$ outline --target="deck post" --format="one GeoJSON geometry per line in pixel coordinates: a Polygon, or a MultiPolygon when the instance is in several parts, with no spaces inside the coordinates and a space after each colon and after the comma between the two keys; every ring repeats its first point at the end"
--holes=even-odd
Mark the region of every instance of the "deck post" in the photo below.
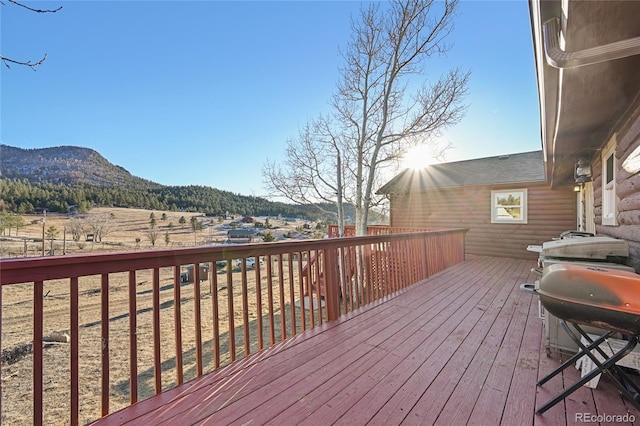
{"type": "Polygon", "coordinates": [[[325,288],[326,292],[325,296],[325,300],[327,311],[327,318],[329,321],[337,319],[340,313],[339,308],[339,298],[340,292],[339,288],[338,265],[338,261],[337,256],[338,250],[334,248],[328,248],[324,251],[325,267],[325,288]]]}

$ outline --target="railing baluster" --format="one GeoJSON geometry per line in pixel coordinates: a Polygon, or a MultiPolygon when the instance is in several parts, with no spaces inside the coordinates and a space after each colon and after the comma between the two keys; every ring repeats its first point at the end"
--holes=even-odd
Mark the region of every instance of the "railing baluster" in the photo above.
{"type": "Polygon", "coordinates": [[[290,311],[292,336],[297,335],[296,324],[296,318],[295,299],[294,280],[293,257],[292,253],[288,253],[288,266],[289,292],[289,297],[290,311]]]}
{"type": "Polygon", "coordinates": [[[152,311],[153,317],[153,339],[154,361],[154,386],[155,394],[159,394],[162,390],[161,369],[161,364],[160,341],[161,337],[160,332],[160,282],[159,269],[154,267],[153,272],[153,280],[152,287],[153,307],[152,311]]]}
{"type": "Polygon", "coordinates": [[[282,341],[286,340],[287,336],[286,317],[285,299],[284,290],[285,290],[284,283],[284,278],[283,261],[282,254],[278,254],[278,266],[279,296],[280,314],[281,336],[282,341]]]}
{"type": "Polygon", "coordinates": [[[349,288],[349,267],[348,248],[341,248],[337,248],[338,252],[337,263],[341,265],[338,269],[340,271],[339,288],[339,310],[340,314],[344,314],[354,309],[349,306],[352,294],[349,288]]]}
{"type": "MultiPolygon", "coordinates": [[[[241,279],[242,289],[243,327],[244,349],[244,353],[245,357],[249,355],[251,351],[250,348],[249,315],[248,308],[248,294],[247,271],[247,265],[246,260],[244,257],[242,260],[241,279]]],[[[253,264],[259,267],[259,263],[257,262],[253,264]]]]}
{"type": "Polygon", "coordinates": [[[262,302],[262,296],[261,273],[261,267],[259,261],[260,257],[257,257],[258,261],[256,265],[255,271],[256,289],[256,293],[257,327],[257,345],[258,351],[263,349],[264,342],[263,335],[262,302]]]}
{"type": "Polygon", "coordinates": [[[34,310],[33,319],[34,323],[33,338],[33,410],[33,415],[34,425],[41,426],[43,423],[43,281],[36,281],[34,284],[34,310]]]}
{"type": "MultiPolygon", "coordinates": [[[[362,256],[358,257],[358,253],[363,250],[357,245],[349,246],[348,254],[349,252],[349,260],[350,276],[349,280],[350,292],[350,297],[355,299],[355,308],[359,307],[362,304],[364,296],[364,285],[363,276],[361,272],[363,259],[362,256]]],[[[351,302],[352,309],[354,309],[354,303],[351,302]]]]}
{"type": "Polygon", "coordinates": [[[322,252],[318,250],[315,250],[315,267],[316,293],[316,297],[318,316],[318,324],[321,325],[323,324],[322,306],[321,295],[323,285],[326,290],[326,283],[322,282],[326,280],[326,276],[323,265],[324,261],[321,254],[322,252]]]}
{"type": "MultiPolygon", "coordinates": [[[[79,300],[78,277],[71,277],[70,282],[70,327],[71,349],[70,353],[71,381],[71,399],[70,403],[71,409],[71,425],[79,425],[79,300]]],[[[42,344],[42,340],[40,340],[40,345],[42,344]]]]}
{"type": "Polygon", "coordinates": [[[229,260],[227,266],[227,301],[228,323],[229,352],[230,356],[230,362],[234,362],[236,358],[235,351],[236,346],[235,343],[235,322],[234,313],[233,290],[233,280],[231,260],[229,260]]]}
{"type": "MultiPolygon", "coordinates": [[[[184,381],[183,366],[182,335],[181,310],[181,287],[180,266],[174,266],[174,277],[173,281],[174,295],[173,303],[174,311],[174,330],[176,354],[175,362],[176,368],[176,383],[181,385],[184,381]]],[[[194,266],[194,281],[199,282],[199,266],[196,262],[194,266]]]]}
{"type": "Polygon", "coordinates": [[[366,275],[367,262],[366,253],[366,247],[359,245],[354,245],[351,250],[354,273],[354,284],[358,282],[362,290],[362,296],[361,300],[363,305],[367,303],[371,300],[370,291],[371,293],[371,286],[366,275]]]}
{"type": "Polygon", "coordinates": [[[416,276],[416,267],[417,263],[415,257],[415,247],[412,240],[405,242],[405,249],[408,255],[407,264],[408,273],[406,275],[407,280],[404,282],[403,288],[409,284],[406,281],[412,280],[411,283],[415,282],[417,281],[416,276]]]}
{"type": "Polygon", "coordinates": [[[416,252],[415,261],[418,266],[418,276],[415,278],[419,281],[426,278],[425,267],[424,262],[422,261],[424,254],[423,244],[420,240],[416,240],[415,243],[416,248],[416,252]]]}
{"type": "Polygon", "coordinates": [[[297,267],[298,275],[299,292],[300,298],[300,306],[301,328],[302,332],[306,331],[306,318],[305,307],[304,288],[303,265],[303,252],[297,252],[298,262],[297,261],[298,269],[297,267]]]}
{"type": "Polygon", "coordinates": [[[130,390],[130,404],[135,404],[138,400],[138,389],[137,366],[137,318],[136,271],[129,271],[129,346],[129,368],[130,372],[129,376],[130,384],[129,388],[130,390]]]}
{"type": "Polygon", "coordinates": [[[382,263],[382,259],[383,243],[375,243],[375,250],[374,254],[375,258],[375,268],[374,270],[376,275],[375,278],[376,285],[378,286],[378,293],[376,297],[377,299],[386,296],[386,292],[385,288],[387,283],[387,281],[382,263]]]}
{"type": "Polygon", "coordinates": [[[419,239],[412,242],[412,253],[414,268],[414,276],[415,282],[419,281],[423,279],[422,265],[420,260],[422,255],[421,247],[419,239]]]}
{"type": "Polygon", "coordinates": [[[267,254],[267,285],[268,307],[269,325],[270,341],[270,345],[275,345],[275,335],[274,312],[273,287],[272,270],[272,256],[267,254]]]}
{"type": "MultiPolygon", "coordinates": [[[[212,319],[213,337],[212,346],[214,354],[214,369],[220,368],[220,344],[219,321],[219,312],[218,289],[217,271],[214,271],[211,276],[212,280],[211,282],[212,302],[212,319]]],[[[227,268],[230,268],[230,261],[227,261],[227,268]]]]}
{"type": "MultiPolygon", "coordinates": [[[[198,263],[194,266],[197,272],[195,281],[194,282],[194,314],[195,340],[196,362],[196,376],[198,377],[203,374],[203,362],[202,339],[202,334],[201,325],[202,321],[201,312],[201,286],[200,267],[198,263]]],[[[211,271],[210,263],[208,270],[211,271]]]]}
{"type": "Polygon", "coordinates": [[[376,284],[372,276],[372,254],[373,252],[372,247],[369,243],[369,245],[359,246],[360,250],[358,254],[360,261],[361,274],[363,283],[366,283],[366,290],[367,298],[364,303],[369,303],[374,300],[375,284],[376,284]]]}
{"type": "Polygon", "coordinates": [[[312,328],[315,327],[314,309],[314,305],[312,285],[312,278],[313,270],[312,272],[313,266],[311,260],[311,251],[306,251],[306,278],[308,294],[309,306],[310,327],[312,328]]]}
{"type": "Polygon", "coordinates": [[[101,352],[102,366],[101,370],[102,376],[102,391],[101,389],[102,396],[101,400],[102,410],[102,417],[109,413],[110,368],[109,345],[109,274],[102,274],[101,279],[101,335],[101,352]]]}
{"type": "MultiPolygon", "coordinates": [[[[352,275],[355,279],[349,279],[349,284],[351,291],[352,298],[355,297],[355,308],[353,302],[351,304],[351,310],[359,308],[364,298],[364,283],[362,280],[362,275],[356,277],[352,275]]],[[[355,271],[358,267],[358,263],[362,263],[362,260],[358,261],[358,258],[356,258],[356,251],[362,253],[362,246],[351,246],[348,252],[349,254],[349,267],[355,271]]],[[[362,259],[362,256],[359,257],[362,259]]]]}
{"type": "Polygon", "coordinates": [[[348,304],[350,299],[349,292],[347,288],[348,284],[349,271],[348,266],[348,248],[340,247],[333,250],[336,254],[335,260],[336,266],[337,286],[337,308],[338,316],[345,314],[351,310],[348,304]],[[341,265],[340,268],[336,265],[341,265]]]}
{"type": "Polygon", "coordinates": [[[393,243],[393,249],[392,253],[393,257],[393,275],[392,294],[399,290],[401,284],[400,282],[405,273],[402,269],[402,263],[403,259],[399,255],[401,249],[402,251],[402,241],[393,243]]]}

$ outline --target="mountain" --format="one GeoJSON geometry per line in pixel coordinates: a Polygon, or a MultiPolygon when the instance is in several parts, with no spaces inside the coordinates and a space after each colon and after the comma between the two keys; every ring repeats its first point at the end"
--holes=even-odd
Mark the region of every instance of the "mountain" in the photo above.
{"type": "MultiPolygon", "coordinates": [[[[74,206],[82,211],[95,206],[107,206],[190,211],[214,214],[237,214],[242,215],[300,217],[315,220],[322,216],[321,209],[316,206],[302,206],[270,201],[260,197],[241,195],[200,185],[180,186],[166,186],[134,176],[122,167],[114,165],[97,152],[88,148],[69,146],[35,149],[23,149],[0,144],[0,209],[22,213],[31,213],[43,210],[66,213],[74,206]]],[[[329,206],[328,210],[335,211],[335,206],[329,206]]]]}
{"type": "Polygon", "coordinates": [[[162,185],[134,176],[122,167],[114,165],[97,152],[88,148],[72,146],[64,146],[35,149],[23,149],[1,144],[0,149],[0,177],[14,179],[26,179],[31,182],[46,182],[72,186],[85,184],[112,187],[122,186],[140,189],[160,188],[162,185]]]}

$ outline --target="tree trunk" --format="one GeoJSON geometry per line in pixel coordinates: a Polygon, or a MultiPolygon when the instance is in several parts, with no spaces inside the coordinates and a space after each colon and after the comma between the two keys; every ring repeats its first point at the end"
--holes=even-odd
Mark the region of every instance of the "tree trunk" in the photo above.
{"type": "Polygon", "coordinates": [[[342,169],[341,156],[338,151],[337,156],[337,211],[338,231],[339,237],[344,237],[344,207],[343,196],[342,173],[342,169]]]}

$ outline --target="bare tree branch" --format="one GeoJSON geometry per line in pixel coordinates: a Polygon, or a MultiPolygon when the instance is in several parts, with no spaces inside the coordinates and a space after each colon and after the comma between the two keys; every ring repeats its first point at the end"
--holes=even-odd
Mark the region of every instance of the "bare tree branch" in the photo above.
{"type": "MultiPolygon", "coordinates": [[[[39,60],[35,62],[29,61],[21,61],[12,59],[2,55],[0,55],[0,61],[2,61],[7,68],[11,68],[9,64],[13,64],[28,67],[35,71],[37,67],[41,65],[47,58],[46,52],[43,57],[39,60]]],[[[61,6],[55,9],[38,9],[27,6],[20,2],[13,0],[7,0],[10,4],[24,8],[32,12],[39,13],[53,13],[57,12],[63,8],[61,6]]],[[[0,4],[4,6],[5,2],[0,0],[0,4]]]]}
{"type": "MultiPolygon", "coordinates": [[[[14,5],[22,7],[30,11],[38,13],[54,13],[62,9],[62,5],[56,9],[38,9],[32,8],[14,0],[6,0],[10,3],[14,5]]],[[[5,4],[2,2],[0,2],[1,4],[5,4]]]]}
{"type": "Polygon", "coordinates": [[[14,60],[1,55],[0,54],[0,59],[8,69],[10,67],[9,63],[23,66],[27,66],[35,71],[35,68],[42,64],[46,59],[47,58],[47,54],[45,54],[40,60],[35,62],[27,61],[26,62],[14,60]]]}

